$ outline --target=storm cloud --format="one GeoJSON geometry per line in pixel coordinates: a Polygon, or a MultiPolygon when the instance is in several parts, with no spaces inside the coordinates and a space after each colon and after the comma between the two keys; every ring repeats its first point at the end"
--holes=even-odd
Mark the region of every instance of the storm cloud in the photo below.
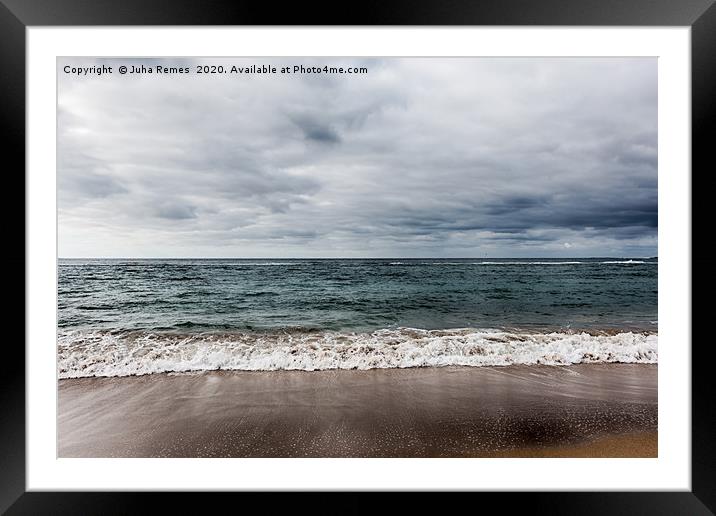
{"type": "Polygon", "coordinates": [[[58,60],[58,189],[59,255],[65,257],[461,257],[654,256],[657,252],[657,63],[655,58],[241,58],[165,60],[72,58],[58,60]],[[194,66],[198,64],[251,65],[366,66],[367,74],[223,74],[75,76],[63,73],[63,67],[98,65],[194,66]]]}

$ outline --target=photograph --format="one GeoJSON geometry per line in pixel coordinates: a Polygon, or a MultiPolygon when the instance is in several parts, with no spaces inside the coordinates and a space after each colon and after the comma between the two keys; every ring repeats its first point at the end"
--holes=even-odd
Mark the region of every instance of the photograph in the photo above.
{"type": "Polygon", "coordinates": [[[57,458],[375,458],[658,458],[658,57],[147,57],[57,56],[56,198],[57,202],[57,458]]]}

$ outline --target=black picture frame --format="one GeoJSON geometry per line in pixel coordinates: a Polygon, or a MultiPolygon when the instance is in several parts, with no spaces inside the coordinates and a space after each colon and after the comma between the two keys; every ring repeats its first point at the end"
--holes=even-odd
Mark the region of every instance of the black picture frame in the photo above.
{"type": "MultiPolygon", "coordinates": [[[[716,405],[711,398],[714,388],[712,345],[705,330],[711,303],[697,303],[694,293],[713,293],[713,275],[709,270],[712,261],[705,252],[710,240],[708,207],[713,201],[715,163],[711,147],[716,107],[716,12],[714,0],[460,0],[365,1],[347,4],[337,2],[329,5],[287,2],[279,7],[270,3],[218,0],[191,1],[131,0],[0,0],[0,105],[5,189],[5,239],[15,244],[1,258],[6,277],[18,283],[14,298],[8,297],[7,327],[20,328],[19,321],[25,310],[25,284],[19,297],[21,275],[17,272],[25,267],[25,225],[20,225],[18,211],[25,212],[25,148],[25,29],[34,26],[201,25],[410,25],[691,26],[692,120],[692,277],[699,279],[692,291],[693,338],[692,345],[692,488],[691,492],[479,493],[481,498],[497,502],[503,510],[521,506],[528,510],[553,514],[716,514],[716,405]]],[[[3,370],[0,376],[0,510],[9,514],[129,514],[153,509],[150,500],[161,503],[162,511],[191,510],[193,502],[207,511],[205,496],[188,497],[186,493],[109,493],[25,492],[25,352],[12,331],[3,344],[3,370]]],[[[302,500],[291,500],[292,508],[306,507],[319,512],[365,512],[377,509],[374,503],[354,494],[338,503],[323,493],[301,493],[302,500]]],[[[249,504],[257,494],[239,493],[211,494],[230,503],[229,497],[242,497],[241,504],[249,504]]],[[[423,495],[411,495],[412,503],[424,504],[423,495]]],[[[272,495],[272,509],[282,500],[272,495]]]]}

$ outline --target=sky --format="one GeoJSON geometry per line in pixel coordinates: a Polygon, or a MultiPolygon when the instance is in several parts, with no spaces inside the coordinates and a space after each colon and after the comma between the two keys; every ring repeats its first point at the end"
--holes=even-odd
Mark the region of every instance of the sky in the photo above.
{"type": "Polygon", "coordinates": [[[58,239],[59,257],[584,257],[593,256],[640,257],[657,255],[657,62],[655,58],[277,58],[123,59],[58,58],[58,119],[57,142],[58,239]],[[276,74],[118,74],[119,65],[189,67],[193,73],[197,65],[249,66],[277,66],[276,74]],[[281,74],[282,66],[367,67],[364,74],[281,74]],[[113,66],[113,73],[79,75],[64,72],[65,67],[104,66],[113,66]]]}

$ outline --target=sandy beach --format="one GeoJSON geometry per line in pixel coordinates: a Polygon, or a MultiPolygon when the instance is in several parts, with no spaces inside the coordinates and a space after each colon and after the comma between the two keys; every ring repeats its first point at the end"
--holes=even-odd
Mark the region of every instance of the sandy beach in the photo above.
{"type": "Polygon", "coordinates": [[[59,382],[58,453],[60,457],[565,457],[657,457],[657,366],[640,364],[601,364],[566,366],[454,367],[348,371],[291,371],[257,372],[223,371],[174,375],[160,374],[131,377],[66,379],[59,382]]]}

